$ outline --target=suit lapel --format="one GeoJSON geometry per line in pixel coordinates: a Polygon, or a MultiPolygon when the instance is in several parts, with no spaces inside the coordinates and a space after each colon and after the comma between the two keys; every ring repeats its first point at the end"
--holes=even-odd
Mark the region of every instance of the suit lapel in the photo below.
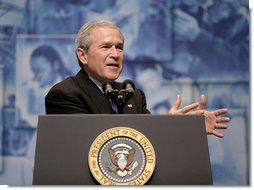
{"type": "Polygon", "coordinates": [[[127,103],[126,103],[124,107],[124,112],[123,110],[124,114],[136,114],[137,112],[136,105],[133,99],[131,97],[127,103]]]}
{"type": "Polygon", "coordinates": [[[106,95],[102,93],[102,92],[96,85],[89,77],[86,72],[82,69],[81,69],[76,76],[77,81],[81,89],[90,97],[90,101],[92,101],[94,108],[98,114],[110,114],[111,112],[111,106],[106,95]]]}

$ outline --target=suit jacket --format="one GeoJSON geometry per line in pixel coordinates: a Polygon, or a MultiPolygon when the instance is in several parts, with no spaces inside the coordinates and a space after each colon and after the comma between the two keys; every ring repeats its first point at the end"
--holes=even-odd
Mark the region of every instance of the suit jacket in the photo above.
{"type": "MultiPolygon", "coordinates": [[[[48,93],[45,98],[46,114],[111,114],[112,112],[111,105],[108,98],[97,86],[89,77],[85,71],[82,68],[75,76],[69,77],[61,82],[53,86],[48,93]]],[[[147,110],[146,99],[144,93],[140,90],[136,89],[134,93],[125,105],[123,112],[125,114],[144,114],[151,113],[147,110]]],[[[121,86],[121,83],[115,82],[113,84],[117,87],[121,86]]]]}

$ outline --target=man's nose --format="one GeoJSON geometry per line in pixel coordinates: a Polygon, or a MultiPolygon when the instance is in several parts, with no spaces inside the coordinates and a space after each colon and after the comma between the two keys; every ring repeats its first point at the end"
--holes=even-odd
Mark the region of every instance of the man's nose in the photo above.
{"type": "Polygon", "coordinates": [[[110,55],[115,58],[118,58],[119,56],[119,54],[116,47],[114,46],[112,46],[110,50],[110,55]]]}

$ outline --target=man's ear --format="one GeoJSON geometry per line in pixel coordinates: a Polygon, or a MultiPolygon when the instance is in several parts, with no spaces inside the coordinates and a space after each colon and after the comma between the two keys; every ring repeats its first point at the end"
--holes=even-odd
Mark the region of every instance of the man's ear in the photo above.
{"type": "Polygon", "coordinates": [[[87,65],[87,53],[81,48],[77,48],[76,53],[80,61],[83,65],[87,65]]]}

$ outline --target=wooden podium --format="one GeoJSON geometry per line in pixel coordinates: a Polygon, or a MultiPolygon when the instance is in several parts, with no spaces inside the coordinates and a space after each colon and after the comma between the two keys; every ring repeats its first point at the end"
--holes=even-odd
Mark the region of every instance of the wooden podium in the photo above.
{"type": "Polygon", "coordinates": [[[117,127],[125,127],[136,130],[148,138],[153,146],[156,157],[156,161],[155,168],[151,177],[145,184],[148,185],[211,185],[213,184],[207,139],[205,129],[203,116],[185,115],[150,115],[146,114],[136,115],[85,115],[49,115],[39,116],[37,133],[37,137],[35,161],[33,181],[33,185],[92,185],[99,184],[90,171],[88,161],[88,156],[91,146],[96,138],[105,131],[117,127]]]}

